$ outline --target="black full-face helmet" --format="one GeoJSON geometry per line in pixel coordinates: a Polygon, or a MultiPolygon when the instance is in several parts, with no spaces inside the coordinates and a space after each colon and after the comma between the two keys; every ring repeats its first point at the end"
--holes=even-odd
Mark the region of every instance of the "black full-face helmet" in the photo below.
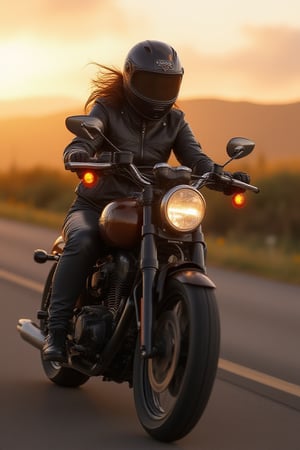
{"type": "Polygon", "coordinates": [[[179,59],[175,50],[167,44],[159,41],[147,40],[135,45],[129,52],[125,61],[123,74],[125,95],[129,103],[139,115],[149,120],[158,120],[168,113],[176,101],[179,91],[184,71],[179,59]]]}

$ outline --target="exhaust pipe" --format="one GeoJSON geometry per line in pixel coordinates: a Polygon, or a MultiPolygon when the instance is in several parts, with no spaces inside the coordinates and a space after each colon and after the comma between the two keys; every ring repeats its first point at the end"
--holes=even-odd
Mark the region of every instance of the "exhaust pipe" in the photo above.
{"type": "Polygon", "coordinates": [[[40,350],[42,350],[42,348],[44,344],[45,337],[42,333],[38,326],[29,319],[19,319],[17,326],[17,330],[19,331],[22,338],[33,346],[40,350]]]}

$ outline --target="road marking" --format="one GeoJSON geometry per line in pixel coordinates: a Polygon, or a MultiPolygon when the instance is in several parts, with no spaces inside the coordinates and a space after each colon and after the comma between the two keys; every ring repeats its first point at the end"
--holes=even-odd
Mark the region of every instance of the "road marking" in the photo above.
{"type": "Polygon", "coordinates": [[[287,382],[286,381],[255,370],[249,368],[220,358],[219,361],[219,368],[225,370],[234,374],[242,377],[281,391],[292,395],[300,398],[300,386],[287,382]]]}
{"type": "MultiPolygon", "coordinates": [[[[221,358],[220,357],[218,367],[233,374],[249,379],[256,382],[300,398],[300,386],[287,382],[283,380],[266,374],[232,362],[221,358]]],[[[0,277],[6,280],[42,294],[43,289],[43,285],[34,281],[7,271],[0,268],[0,277]]]]}
{"type": "Polygon", "coordinates": [[[39,293],[43,292],[43,285],[34,281],[7,271],[2,269],[0,269],[0,278],[2,278],[6,280],[26,288],[28,288],[39,293]]]}

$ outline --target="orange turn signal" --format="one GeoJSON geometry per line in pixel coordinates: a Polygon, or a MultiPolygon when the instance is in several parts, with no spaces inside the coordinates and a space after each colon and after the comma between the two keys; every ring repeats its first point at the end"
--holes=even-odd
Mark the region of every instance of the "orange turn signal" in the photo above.
{"type": "Polygon", "coordinates": [[[97,183],[98,179],[97,175],[95,173],[91,172],[85,172],[83,175],[82,179],[83,183],[86,187],[92,187],[97,183]]]}
{"type": "Polygon", "coordinates": [[[245,206],[246,202],[246,195],[245,197],[244,193],[237,193],[232,196],[232,205],[236,208],[243,208],[245,206]]]}

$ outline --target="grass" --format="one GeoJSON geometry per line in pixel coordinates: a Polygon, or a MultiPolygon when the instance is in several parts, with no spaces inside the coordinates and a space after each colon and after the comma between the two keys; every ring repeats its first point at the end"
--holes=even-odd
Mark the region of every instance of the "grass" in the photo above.
{"type": "MultiPolygon", "coordinates": [[[[210,236],[206,236],[206,240],[208,248],[208,264],[229,268],[243,272],[249,273],[276,280],[300,285],[300,251],[287,251],[277,246],[262,242],[258,243],[248,242],[243,241],[243,245],[231,239],[210,236]]],[[[62,224],[65,214],[61,214],[29,207],[28,205],[12,203],[11,204],[0,202],[0,217],[4,217],[28,223],[31,223],[59,230],[62,224]]]]}
{"type": "Polygon", "coordinates": [[[274,245],[270,245],[266,242],[255,243],[243,241],[243,245],[238,244],[230,239],[211,237],[207,237],[206,240],[208,248],[208,263],[214,265],[233,269],[244,272],[250,273],[275,280],[300,285],[300,251],[289,251],[274,245]]]}
{"type": "Polygon", "coordinates": [[[22,204],[13,202],[9,203],[5,203],[0,201],[0,217],[3,217],[27,223],[30,223],[44,226],[55,229],[60,229],[64,219],[65,214],[58,213],[34,208],[26,204],[22,204]]]}

